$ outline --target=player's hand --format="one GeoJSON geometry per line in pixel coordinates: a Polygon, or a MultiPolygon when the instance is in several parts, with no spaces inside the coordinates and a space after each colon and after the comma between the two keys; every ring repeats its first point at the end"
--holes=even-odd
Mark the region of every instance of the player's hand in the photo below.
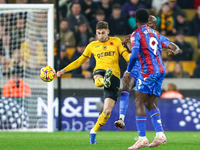
{"type": "Polygon", "coordinates": [[[130,42],[130,40],[131,34],[130,34],[126,36],[124,40],[124,44],[128,44],[126,43],[130,42]]]}
{"type": "Polygon", "coordinates": [[[65,73],[65,69],[63,69],[57,72],[57,77],[61,77],[61,75],[65,73]]]}
{"type": "Polygon", "coordinates": [[[175,52],[173,50],[169,49],[167,49],[167,54],[170,56],[175,55],[175,52]]]}
{"type": "Polygon", "coordinates": [[[129,81],[130,76],[130,72],[128,72],[126,71],[124,75],[124,81],[123,81],[125,85],[127,85],[129,81]]]}

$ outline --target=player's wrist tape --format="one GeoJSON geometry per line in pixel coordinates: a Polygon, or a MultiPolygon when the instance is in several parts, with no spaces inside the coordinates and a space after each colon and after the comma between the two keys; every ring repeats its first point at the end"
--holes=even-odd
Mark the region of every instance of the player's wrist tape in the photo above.
{"type": "Polygon", "coordinates": [[[131,74],[130,73],[130,72],[126,70],[125,73],[131,74]]]}
{"type": "Polygon", "coordinates": [[[176,54],[180,53],[180,50],[178,46],[174,43],[174,44],[176,48],[177,49],[173,52],[176,54]]]}

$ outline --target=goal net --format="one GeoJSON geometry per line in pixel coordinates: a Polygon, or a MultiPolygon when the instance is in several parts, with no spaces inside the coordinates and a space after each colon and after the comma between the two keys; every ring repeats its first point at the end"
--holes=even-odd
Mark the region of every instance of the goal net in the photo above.
{"type": "Polygon", "coordinates": [[[0,86],[1,90],[0,105],[0,131],[46,131],[53,132],[53,107],[52,105],[54,96],[53,93],[53,82],[46,83],[41,80],[39,76],[39,72],[42,67],[48,65],[53,67],[53,36],[54,32],[53,27],[53,4],[40,5],[36,4],[14,5],[7,4],[5,5],[0,5],[0,86]]]}

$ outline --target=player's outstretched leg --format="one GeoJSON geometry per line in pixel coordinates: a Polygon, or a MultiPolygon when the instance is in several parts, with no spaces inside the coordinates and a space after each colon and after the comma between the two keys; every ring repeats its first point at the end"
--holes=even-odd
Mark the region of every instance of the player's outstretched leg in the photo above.
{"type": "Polygon", "coordinates": [[[119,119],[115,121],[114,125],[116,126],[114,127],[117,127],[122,130],[123,129],[125,128],[125,124],[123,120],[120,118],[119,119]]]}
{"type": "Polygon", "coordinates": [[[129,97],[130,93],[127,91],[123,90],[121,94],[120,101],[119,110],[120,108],[119,115],[120,115],[119,119],[115,121],[114,125],[116,126],[114,127],[117,127],[122,130],[123,128],[124,130],[125,126],[124,120],[128,106],[129,101],[129,97]]]}
{"type": "Polygon", "coordinates": [[[112,68],[108,68],[106,71],[103,81],[104,86],[107,88],[109,88],[111,84],[110,77],[111,79],[112,73],[112,68]]]}
{"type": "Polygon", "coordinates": [[[127,149],[136,149],[143,148],[147,146],[148,146],[149,142],[147,138],[145,137],[139,137],[139,138],[136,143],[132,146],[131,146],[127,149]]]}

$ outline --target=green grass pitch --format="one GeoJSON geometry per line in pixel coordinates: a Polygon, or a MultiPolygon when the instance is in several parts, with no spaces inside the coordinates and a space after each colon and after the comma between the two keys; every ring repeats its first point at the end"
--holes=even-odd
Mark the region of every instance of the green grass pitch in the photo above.
{"type": "MultiPolygon", "coordinates": [[[[0,149],[3,150],[126,150],[130,146],[134,144],[135,142],[134,138],[137,137],[137,132],[133,131],[99,131],[97,134],[97,144],[93,145],[89,145],[89,132],[60,132],[48,133],[18,132],[0,132],[0,149]]],[[[169,132],[165,132],[167,139],[167,144],[160,145],[159,147],[154,148],[150,148],[146,147],[141,149],[170,150],[200,150],[200,132],[196,131],[196,132],[169,132]]],[[[147,131],[147,137],[151,143],[154,138],[155,132],[147,131]]]]}

